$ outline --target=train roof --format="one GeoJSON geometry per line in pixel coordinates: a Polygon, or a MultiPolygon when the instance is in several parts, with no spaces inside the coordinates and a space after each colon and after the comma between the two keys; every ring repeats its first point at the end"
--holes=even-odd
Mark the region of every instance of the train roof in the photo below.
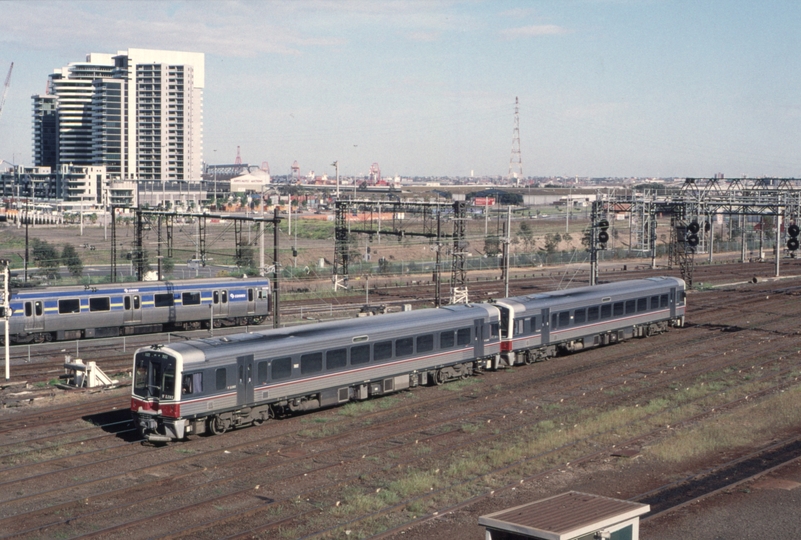
{"type": "MultiPolygon", "coordinates": [[[[611,297],[641,293],[667,287],[674,287],[684,288],[684,281],[678,278],[662,276],[633,280],[628,280],[603,284],[539,293],[509,298],[508,300],[526,305],[535,304],[542,307],[579,302],[601,297],[611,297]]],[[[498,302],[503,303],[504,299],[498,302]]]]}
{"type": "Polygon", "coordinates": [[[59,296],[63,295],[124,294],[135,292],[157,292],[162,291],[169,287],[180,290],[193,289],[205,289],[223,286],[240,285],[245,286],[263,284],[269,284],[269,278],[205,278],[174,281],[157,281],[106,283],[102,284],[48,287],[25,289],[12,289],[12,299],[16,299],[59,296]]]}
{"type": "Polygon", "coordinates": [[[496,311],[488,304],[470,304],[449,306],[436,309],[427,309],[311,324],[284,328],[237,334],[215,338],[198,339],[166,345],[163,349],[175,351],[183,356],[185,364],[213,360],[217,358],[252,352],[253,347],[290,346],[297,340],[303,340],[307,343],[325,344],[352,337],[363,329],[365,335],[373,336],[365,342],[373,342],[385,338],[387,332],[396,332],[407,328],[411,329],[430,328],[434,331],[439,322],[472,324],[472,320],[493,315],[496,311]]]}

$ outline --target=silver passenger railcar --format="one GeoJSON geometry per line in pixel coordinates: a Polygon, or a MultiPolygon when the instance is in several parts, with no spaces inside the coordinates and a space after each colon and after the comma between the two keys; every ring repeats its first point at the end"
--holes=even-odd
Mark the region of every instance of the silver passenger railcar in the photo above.
{"type": "Polygon", "coordinates": [[[682,279],[670,277],[655,277],[604,284],[591,287],[581,287],[504,299],[497,302],[501,318],[502,354],[499,359],[500,365],[511,365],[542,360],[562,352],[571,352],[637,337],[651,336],[665,331],[670,326],[683,326],[685,314],[685,284],[682,279]]]}
{"type": "Polygon", "coordinates": [[[422,384],[441,384],[450,379],[465,377],[486,366],[486,362],[500,354],[499,321],[498,310],[489,304],[473,304],[314,324],[211,339],[203,339],[141,349],[135,353],[132,412],[141,433],[151,441],[167,441],[205,432],[221,433],[233,427],[260,422],[277,415],[335,405],[396,391],[422,384]]]}

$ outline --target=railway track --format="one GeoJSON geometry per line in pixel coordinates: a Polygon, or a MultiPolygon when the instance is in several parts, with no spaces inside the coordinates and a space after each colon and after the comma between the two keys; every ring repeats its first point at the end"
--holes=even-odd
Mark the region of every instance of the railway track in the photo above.
{"type": "MultiPolygon", "coordinates": [[[[393,500],[380,498],[401,478],[458,463],[460,454],[479,455],[502,440],[511,440],[540,422],[570,425],[578,412],[598,406],[619,409],[670,396],[675,390],[703,379],[707,386],[729,380],[731,392],[747,392],[752,400],[798,382],[791,380],[799,373],[795,302],[791,286],[759,284],[752,290],[692,294],[688,328],[645,340],[638,340],[552,360],[547,363],[488,375],[454,391],[445,387],[417,390],[389,402],[388,408],[343,419],[342,410],[324,411],[210,438],[194,438],[187,443],[161,448],[141,447],[103,430],[126,429],[100,421],[93,436],[85,423],[63,423],[91,416],[74,409],[55,425],[76,428],[60,439],[33,428],[28,422],[47,415],[28,415],[13,433],[24,443],[47,452],[71,452],[36,465],[36,451],[18,452],[0,445],[0,464],[14,459],[19,465],[0,469],[7,515],[0,522],[0,530],[22,538],[92,534],[101,537],[159,536],[184,537],[225,537],[290,535],[327,538],[341,534],[345,527],[367,532],[379,520],[390,534],[415,525],[407,508],[422,508],[417,518],[429,518],[475,503],[483,485],[489,500],[500,491],[532,484],[543,471],[564,469],[564,462],[581,463],[582,456],[609,455],[611,446],[589,448],[588,440],[552,449],[537,459],[558,461],[557,466],[544,470],[532,454],[527,461],[480,471],[474,480],[434,486],[427,494],[416,492],[393,500]],[[343,497],[343,491],[355,488],[360,498],[383,502],[365,513],[351,513],[353,498],[343,497]],[[647,353],[656,340],[671,353],[669,358],[647,353]],[[153,529],[151,523],[163,523],[173,515],[174,521],[167,528],[153,529]],[[57,490],[36,489],[46,477],[57,490]],[[91,473],[96,467],[115,472],[101,477],[91,473]],[[721,309],[720,298],[726,298],[732,306],[721,309]],[[494,479],[515,477],[502,486],[494,479]],[[83,484],[70,479],[84,477],[83,484]]],[[[712,389],[692,405],[711,415],[719,413],[726,403],[706,404],[717,395],[712,389]]],[[[636,434],[654,438],[671,436],[663,429],[636,434]]],[[[614,429],[593,436],[611,440],[614,429]]],[[[625,441],[634,446],[644,439],[629,438],[625,441]]],[[[704,416],[688,416],[699,422],[704,416]]],[[[496,282],[486,292],[498,289],[496,282]]]]}
{"type": "MultiPolygon", "coordinates": [[[[121,530],[123,529],[118,529],[114,528],[116,529],[104,529],[101,534],[111,534],[115,532],[116,531],[121,530]]],[[[325,457],[315,453],[315,458],[318,459],[322,459],[325,457]]],[[[136,527],[136,524],[129,524],[129,529],[131,526],[136,527]]],[[[174,493],[169,494],[172,496],[178,495],[180,494],[174,493]]],[[[251,490],[252,488],[253,487],[248,487],[245,491],[251,490]]],[[[187,511],[187,509],[181,509],[182,513],[183,512],[187,511]]],[[[303,475],[309,474],[308,471],[302,474],[305,474],[303,475]]],[[[301,478],[299,474],[298,480],[299,482],[301,478]]],[[[428,429],[433,429],[433,428],[429,426],[428,429]]],[[[281,463],[285,463],[284,459],[281,463]]],[[[443,434],[439,434],[440,437],[443,434]]],[[[282,466],[286,467],[286,464],[282,466]]],[[[72,521],[73,523],[74,521],[74,517],[72,521]]],[[[149,517],[153,517],[152,515],[149,517]]],[[[160,517],[164,517],[166,516],[162,516],[160,517]]],[[[220,500],[221,502],[221,499],[217,499],[220,500]]],[[[494,403],[496,402],[491,402],[494,403]]]]}

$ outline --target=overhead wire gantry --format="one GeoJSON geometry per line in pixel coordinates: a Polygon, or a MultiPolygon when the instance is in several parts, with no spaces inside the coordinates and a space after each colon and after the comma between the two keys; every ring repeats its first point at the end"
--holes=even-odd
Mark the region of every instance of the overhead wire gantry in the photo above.
{"type": "Polygon", "coordinates": [[[365,199],[341,199],[336,201],[335,228],[335,242],[332,278],[335,290],[348,287],[349,273],[349,242],[351,234],[366,234],[372,236],[386,235],[395,236],[400,240],[407,236],[433,239],[436,261],[433,276],[435,287],[435,305],[439,306],[443,304],[441,296],[441,270],[444,241],[451,240],[451,256],[450,303],[466,303],[468,299],[467,279],[465,261],[467,247],[466,232],[466,205],[462,200],[451,203],[403,201],[399,200],[381,201],[365,199]],[[452,222],[452,233],[444,233],[442,227],[444,219],[452,222]]]}
{"type": "MultiPolygon", "coordinates": [[[[632,225],[630,249],[650,252],[653,266],[656,252],[656,232],[657,216],[662,215],[670,218],[670,225],[668,265],[678,265],[688,288],[692,288],[696,253],[707,252],[712,257],[716,216],[740,217],[741,259],[745,261],[746,239],[744,225],[748,216],[774,217],[773,224],[776,236],[775,259],[775,274],[779,276],[785,223],[792,239],[798,237],[792,235],[801,219],[801,181],[794,179],[762,178],[756,179],[703,179],[687,178],[678,193],[662,193],[650,192],[606,195],[597,199],[591,207],[590,242],[591,283],[596,283],[598,274],[598,252],[605,249],[605,242],[599,240],[604,224],[608,227],[615,215],[628,214],[632,225]]],[[[786,249],[790,257],[794,257],[799,244],[788,240],[786,249]]]]}

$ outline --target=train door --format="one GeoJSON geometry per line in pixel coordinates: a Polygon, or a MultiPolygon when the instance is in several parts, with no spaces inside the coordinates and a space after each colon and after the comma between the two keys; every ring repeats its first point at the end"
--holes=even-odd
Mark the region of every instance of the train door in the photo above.
{"type": "Polygon", "coordinates": [[[474,353],[476,358],[482,358],[484,355],[484,323],[483,319],[474,319],[474,353]]]}
{"type": "Polygon", "coordinates": [[[252,288],[247,288],[247,312],[250,314],[255,313],[255,290],[252,288]]]}
{"type": "Polygon", "coordinates": [[[500,313],[500,335],[501,339],[512,339],[512,326],[511,322],[513,318],[513,310],[506,306],[499,304],[495,304],[500,313]]]}
{"type": "Polygon", "coordinates": [[[676,288],[671,288],[669,296],[670,316],[672,320],[676,318],[676,288]]]}
{"type": "Polygon", "coordinates": [[[124,297],[124,322],[127,324],[133,324],[140,323],[142,319],[141,316],[141,300],[139,295],[128,295],[124,297]]]}
{"type": "Polygon", "coordinates": [[[24,303],[25,318],[25,328],[26,332],[40,331],[44,329],[43,302],[41,301],[28,301],[24,303]]]}
{"type": "Polygon", "coordinates": [[[215,291],[213,293],[213,301],[215,318],[228,318],[228,290],[215,291]]]}
{"type": "Polygon", "coordinates": [[[253,369],[254,359],[253,355],[237,356],[237,405],[242,406],[253,403],[254,399],[253,369]]]}
{"type": "Polygon", "coordinates": [[[550,342],[549,334],[550,326],[550,317],[549,308],[543,308],[542,311],[541,339],[541,344],[546,345],[550,342]]]}

